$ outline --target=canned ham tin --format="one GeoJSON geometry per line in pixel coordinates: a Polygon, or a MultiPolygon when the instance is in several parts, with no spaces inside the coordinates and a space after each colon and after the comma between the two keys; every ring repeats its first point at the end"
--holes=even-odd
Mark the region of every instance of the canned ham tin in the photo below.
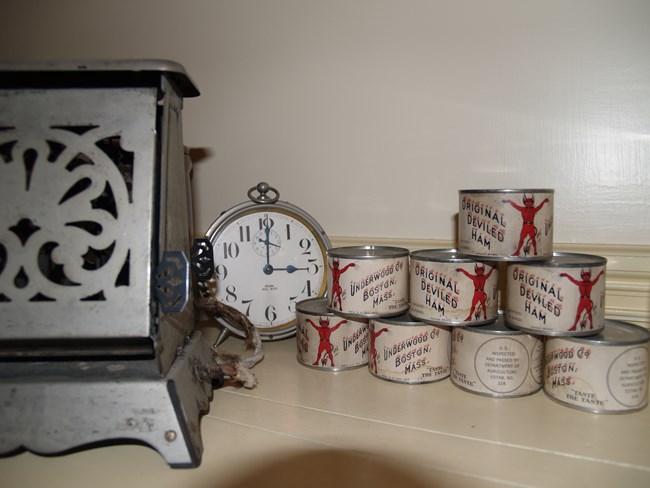
{"type": "Polygon", "coordinates": [[[574,253],[555,253],[552,259],[545,262],[507,264],[507,295],[506,320],[509,326],[532,333],[553,336],[581,336],[597,334],[604,327],[605,295],[605,279],[606,259],[599,256],[574,253]]]}
{"type": "Polygon", "coordinates": [[[496,266],[480,262],[460,254],[455,249],[430,249],[410,252],[410,313],[412,317],[428,323],[454,326],[459,325],[476,325],[494,322],[498,316],[498,270],[496,266]]]}
{"type": "Polygon", "coordinates": [[[395,382],[412,384],[429,383],[441,380],[449,376],[450,368],[450,328],[442,326],[437,326],[413,320],[407,313],[393,318],[375,318],[370,320],[370,349],[369,372],[376,377],[395,382]]]}
{"type": "Polygon", "coordinates": [[[554,337],[546,339],[545,358],[544,391],[552,399],[564,405],[578,409],[596,413],[624,413],[640,410],[648,404],[648,344],[650,340],[650,332],[643,327],[620,321],[606,320],[604,328],[600,334],[588,337],[554,337]]]}
{"type": "Polygon", "coordinates": [[[329,309],[345,316],[373,318],[373,317],[396,316],[409,309],[408,250],[403,248],[379,246],[356,246],[330,249],[327,253],[329,270],[328,283],[329,309]]]}
{"type": "Polygon", "coordinates": [[[368,321],[364,319],[354,319],[339,317],[327,309],[327,298],[314,298],[299,302],[296,307],[297,325],[296,331],[297,353],[297,359],[301,364],[323,370],[336,371],[350,369],[366,365],[368,361],[368,321]]]}
{"type": "Polygon", "coordinates": [[[539,391],[542,387],[543,379],[542,374],[544,346],[542,337],[507,328],[501,315],[495,323],[484,326],[470,326],[454,328],[452,332],[452,354],[451,381],[458,387],[469,392],[492,397],[516,397],[528,395],[539,391]]]}
{"type": "Polygon", "coordinates": [[[553,252],[553,189],[496,189],[494,190],[459,190],[459,251],[472,257],[479,258],[518,261],[541,260],[551,257],[553,252]]]}

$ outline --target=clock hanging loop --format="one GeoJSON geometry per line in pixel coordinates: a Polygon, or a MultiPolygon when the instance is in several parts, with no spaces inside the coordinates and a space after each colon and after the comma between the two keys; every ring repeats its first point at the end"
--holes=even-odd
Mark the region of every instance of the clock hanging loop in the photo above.
{"type": "Polygon", "coordinates": [[[279,199],[280,195],[276,188],[271,187],[268,183],[264,182],[260,182],[254,187],[250,188],[247,194],[250,200],[256,203],[261,204],[272,204],[276,203],[279,199]],[[269,196],[268,193],[270,192],[274,193],[274,196],[269,196]],[[257,192],[257,195],[254,193],[257,192]]]}

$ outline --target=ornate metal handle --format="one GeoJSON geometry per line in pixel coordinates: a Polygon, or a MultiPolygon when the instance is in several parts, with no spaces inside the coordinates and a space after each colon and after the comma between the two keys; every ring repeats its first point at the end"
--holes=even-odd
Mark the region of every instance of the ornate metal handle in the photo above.
{"type": "Polygon", "coordinates": [[[206,297],[210,295],[209,288],[209,281],[214,274],[214,266],[213,247],[209,239],[205,238],[196,238],[193,242],[190,252],[191,256],[191,266],[196,282],[197,289],[199,296],[206,297]]]}

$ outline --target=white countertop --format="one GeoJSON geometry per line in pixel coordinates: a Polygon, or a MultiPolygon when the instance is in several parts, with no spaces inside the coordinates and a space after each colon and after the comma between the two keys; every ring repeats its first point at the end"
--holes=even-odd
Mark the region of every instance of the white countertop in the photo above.
{"type": "MultiPolygon", "coordinates": [[[[365,368],[333,373],[307,368],[296,361],[295,339],[264,343],[265,359],[253,369],[259,380],[259,386],[251,391],[229,385],[215,392],[209,411],[200,421],[204,448],[201,467],[190,469],[171,469],[153,449],[139,445],[119,445],[83,450],[71,454],[43,457],[26,452],[0,459],[1,486],[5,488],[42,486],[55,487],[247,487],[320,488],[356,486],[391,487],[486,487],[499,486],[552,487],[567,486],[604,487],[650,487],[650,407],[639,412],[613,415],[593,414],[566,407],[548,399],[542,391],[526,397],[498,399],[483,397],[460,390],[447,379],[433,384],[407,385],[388,382],[371,376],[365,368]]],[[[229,338],[222,347],[237,352],[243,345],[239,339],[229,338]]]]}

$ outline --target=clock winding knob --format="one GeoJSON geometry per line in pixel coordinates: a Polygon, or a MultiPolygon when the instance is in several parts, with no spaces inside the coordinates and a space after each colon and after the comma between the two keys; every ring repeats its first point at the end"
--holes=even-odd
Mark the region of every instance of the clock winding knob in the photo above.
{"type": "Polygon", "coordinates": [[[259,182],[256,186],[249,189],[248,194],[249,199],[256,203],[261,204],[272,204],[278,201],[280,195],[277,189],[271,187],[268,183],[264,182],[259,182]],[[274,196],[267,195],[270,191],[274,196]],[[254,192],[257,192],[257,196],[254,196],[254,192]]]}

